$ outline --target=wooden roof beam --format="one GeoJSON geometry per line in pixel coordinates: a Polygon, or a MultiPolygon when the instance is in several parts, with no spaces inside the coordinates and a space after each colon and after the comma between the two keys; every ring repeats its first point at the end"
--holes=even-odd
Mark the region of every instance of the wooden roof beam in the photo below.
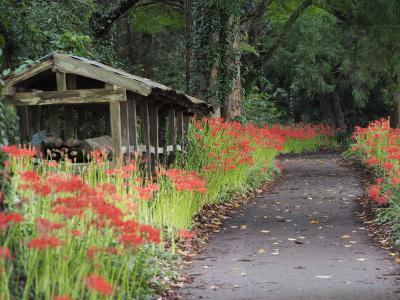
{"type": "Polygon", "coordinates": [[[83,90],[75,90],[57,91],[39,92],[17,93],[12,96],[5,97],[5,104],[16,106],[31,105],[44,105],[67,104],[102,103],[120,101],[126,101],[126,90],[124,89],[111,90],[101,89],[87,89],[83,90]]]}

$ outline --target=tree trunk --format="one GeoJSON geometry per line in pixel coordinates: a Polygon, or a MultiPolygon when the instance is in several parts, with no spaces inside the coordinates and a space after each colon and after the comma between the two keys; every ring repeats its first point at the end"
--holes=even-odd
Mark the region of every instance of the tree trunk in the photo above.
{"type": "MultiPolygon", "coordinates": [[[[232,57],[231,61],[230,66],[233,72],[232,76],[233,75],[231,91],[227,99],[228,104],[226,105],[227,109],[226,113],[222,115],[225,119],[229,121],[233,120],[241,115],[241,107],[242,109],[241,102],[242,101],[241,94],[241,76],[239,44],[239,28],[238,30],[234,30],[232,40],[232,48],[230,49],[232,52],[232,57]]],[[[231,23],[233,23],[233,16],[231,23]]]]}
{"type": "Polygon", "coordinates": [[[320,99],[320,103],[321,111],[323,119],[323,122],[328,125],[334,127],[336,126],[335,121],[335,114],[332,103],[331,99],[327,96],[328,97],[323,97],[320,99]]]}
{"type": "Polygon", "coordinates": [[[139,62],[143,65],[143,76],[146,78],[152,78],[153,76],[153,65],[152,61],[151,56],[153,45],[153,38],[152,34],[148,33],[142,33],[142,38],[141,47],[140,58],[141,58],[139,62]]]}
{"type": "Polygon", "coordinates": [[[400,126],[400,93],[395,93],[393,96],[394,108],[390,116],[390,126],[393,128],[399,128],[400,126]]]}
{"type": "Polygon", "coordinates": [[[336,127],[341,129],[344,130],[345,128],[345,124],[344,115],[341,106],[340,99],[336,97],[333,100],[332,105],[333,103],[333,109],[335,116],[335,121],[336,127]]]}
{"type": "Polygon", "coordinates": [[[191,0],[184,0],[184,5],[185,27],[185,87],[186,93],[189,93],[190,89],[190,77],[191,73],[190,66],[191,40],[192,36],[192,21],[191,8],[192,10],[191,0]]]}

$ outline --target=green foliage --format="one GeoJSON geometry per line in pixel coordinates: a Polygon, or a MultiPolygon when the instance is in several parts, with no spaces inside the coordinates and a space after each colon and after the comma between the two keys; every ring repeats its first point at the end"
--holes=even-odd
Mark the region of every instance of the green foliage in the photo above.
{"type": "Polygon", "coordinates": [[[274,90],[272,85],[270,83],[268,87],[264,90],[260,90],[256,87],[253,87],[252,91],[244,98],[243,103],[243,113],[241,121],[245,123],[251,122],[259,126],[263,126],[267,124],[271,124],[280,123],[288,119],[287,110],[279,106],[277,102],[279,98],[285,97],[287,91],[280,89],[274,90]]]}
{"type": "Polygon", "coordinates": [[[134,31],[141,32],[145,32],[153,34],[161,33],[169,30],[173,31],[182,29],[184,26],[184,20],[181,15],[177,10],[167,7],[159,5],[152,6],[146,6],[138,8],[139,9],[132,10],[130,23],[134,31]]]}

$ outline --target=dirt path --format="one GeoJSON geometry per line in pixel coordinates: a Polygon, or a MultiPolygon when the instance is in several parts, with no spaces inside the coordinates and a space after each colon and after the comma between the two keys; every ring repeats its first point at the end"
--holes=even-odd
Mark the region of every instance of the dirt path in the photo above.
{"type": "Polygon", "coordinates": [[[285,171],[283,180],[272,191],[262,194],[232,215],[231,219],[224,223],[220,232],[213,237],[204,253],[194,261],[188,273],[194,277],[194,282],[182,290],[183,299],[260,299],[277,300],[299,299],[312,300],[346,299],[379,300],[400,299],[400,286],[396,282],[399,278],[399,269],[390,261],[388,250],[383,250],[371,240],[363,224],[359,222],[355,214],[357,207],[355,201],[362,193],[361,182],[354,172],[338,164],[338,156],[330,154],[316,154],[282,160],[285,171]]]}

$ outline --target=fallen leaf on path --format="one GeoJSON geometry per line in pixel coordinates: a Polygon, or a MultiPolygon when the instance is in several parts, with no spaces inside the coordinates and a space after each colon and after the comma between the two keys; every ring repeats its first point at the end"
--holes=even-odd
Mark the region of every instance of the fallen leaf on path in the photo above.
{"type": "Polygon", "coordinates": [[[238,228],[238,226],[234,225],[235,226],[229,226],[233,229],[238,228]]]}
{"type": "Polygon", "coordinates": [[[319,224],[319,220],[317,218],[313,218],[310,220],[310,224],[319,224]]]}
{"type": "Polygon", "coordinates": [[[389,253],[390,256],[396,256],[398,254],[391,252],[393,253],[389,253]]]}
{"type": "Polygon", "coordinates": [[[316,278],[321,279],[330,279],[332,275],[317,275],[316,278]]]}
{"type": "Polygon", "coordinates": [[[246,230],[247,229],[247,225],[243,224],[241,225],[240,226],[240,230],[246,230]]]}
{"type": "Polygon", "coordinates": [[[262,230],[259,232],[267,234],[268,233],[270,233],[270,231],[266,230],[262,230]]]}
{"type": "Polygon", "coordinates": [[[341,236],[341,239],[349,239],[352,237],[350,236],[346,234],[346,235],[341,236]]]}
{"type": "Polygon", "coordinates": [[[398,257],[395,258],[395,263],[400,264],[400,258],[398,257]]]}
{"type": "Polygon", "coordinates": [[[241,276],[247,276],[247,273],[243,272],[242,271],[241,276]]]}
{"type": "Polygon", "coordinates": [[[367,259],[365,258],[359,258],[356,260],[361,261],[365,261],[367,259]]]}
{"type": "Polygon", "coordinates": [[[264,248],[259,248],[258,251],[258,253],[265,253],[266,252],[264,248]]]}
{"type": "Polygon", "coordinates": [[[288,238],[289,241],[296,241],[296,238],[288,238]]]}

